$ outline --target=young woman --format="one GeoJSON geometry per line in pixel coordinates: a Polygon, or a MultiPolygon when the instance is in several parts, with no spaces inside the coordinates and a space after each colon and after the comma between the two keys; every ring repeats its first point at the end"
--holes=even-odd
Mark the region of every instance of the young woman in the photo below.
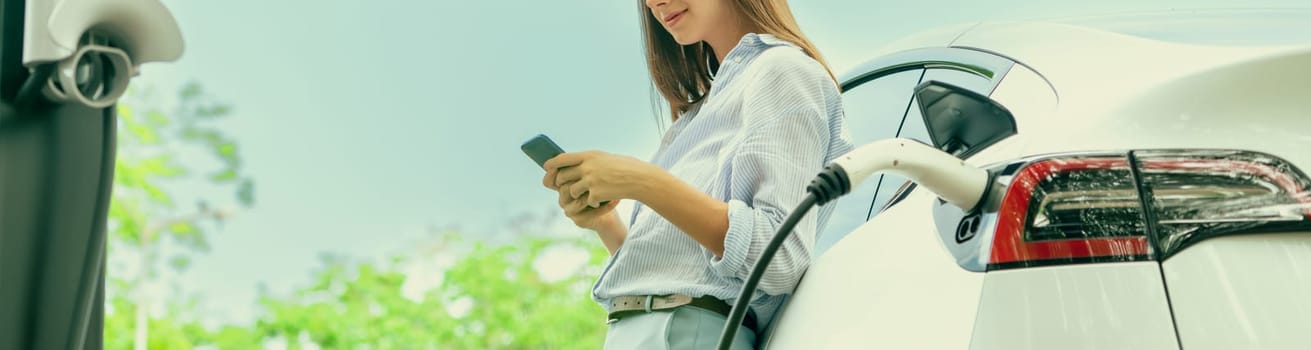
{"type": "MultiPolygon", "coordinates": [[[[558,192],[561,209],[580,227],[594,230],[612,255],[593,289],[593,298],[610,312],[606,349],[703,349],[715,346],[729,308],[762,250],[781,222],[805,195],[804,188],[826,163],[852,149],[843,125],[839,89],[817,50],[801,33],[784,0],[642,0],[642,16],[647,63],[654,84],[671,106],[673,120],[651,162],[595,151],[563,154],[547,162],[543,185],[558,192]],[[614,208],[624,198],[637,201],[626,228],[614,208]]],[[[752,348],[756,332],[768,324],[785,295],[793,290],[809,262],[815,236],[833,209],[829,205],[806,217],[775,256],[761,282],[746,323],[738,332],[734,347],[752,348]]]]}

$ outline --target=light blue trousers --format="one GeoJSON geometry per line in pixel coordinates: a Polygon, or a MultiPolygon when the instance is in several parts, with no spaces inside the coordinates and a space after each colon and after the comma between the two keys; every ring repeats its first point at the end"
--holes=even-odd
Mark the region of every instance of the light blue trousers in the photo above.
{"type": "MultiPolygon", "coordinates": [[[[719,314],[695,307],[680,307],[672,310],[658,311],[625,317],[609,325],[604,350],[626,350],[630,349],[655,350],[711,350],[715,349],[727,318],[719,314]]],[[[746,327],[739,327],[732,348],[734,350],[748,350],[754,348],[755,334],[746,327]]]]}

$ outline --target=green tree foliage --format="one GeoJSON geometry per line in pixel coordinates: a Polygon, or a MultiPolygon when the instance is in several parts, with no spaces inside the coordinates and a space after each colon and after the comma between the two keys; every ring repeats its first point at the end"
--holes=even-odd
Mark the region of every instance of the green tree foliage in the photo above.
{"type": "MultiPolygon", "coordinates": [[[[191,313],[196,300],[176,301],[164,304],[165,313],[148,318],[149,336],[144,346],[149,349],[189,349],[203,345],[215,345],[222,349],[254,349],[260,347],[260,338],[249,329],[239,328],[239,332],[235,334],[228,328],[235,328],[228,326],[212,332],[204,328],[196,320],[198,315],[191,313]]],[[[126,293],[121,292],[130,288],[129,283],[122,280],[112,281],[107,288],[120,292],[110,293],[111,297],[107,300],[105,320],[105,349],[130,349],[134,347],[134,338],[135,316],[138,310],[137,305],[126,293]]]]}
{"type": "MultiPolygon", "coordinates": [[[[194,81],[182,87],[178,94],[170,99],[156,94],[149,88],[134,90],[118,106],[119,129],[117,162],[115,168],[113,199],[109,217],[110,236],[114,245],[150,250],[165,239],[190,251],[205,252],[209,249],[207,224],[222,221],[230,210],[215,206],[214,201],[222,198],[200,198],[192,205],[182,205],[177,197],[169,191],[169,185],[207,183],[230,193],[238,206],[248,207],[254,203],[254,181],[244,172],[237,142],[214,124],[231,113],[230,105],[215,101],[194,81]]],[[[163,259],[175,268],[183,268],[189,263],[184,254],[163,259]]],[[[148,269],[152,275],[157,267],[152,264],[148,269]]]]}
{"type": "MultiPolygon", "coordinates": [[[[457,256],[447,264],[433,263],[432,255],[395,256],[379,262],[355,261],[340,256],[325,258],[322,267],[314,273],[313,284],[281,296],[261,291],[258,320],[247,326],[227,325],[212,330],[198,325],[189,301],[169,303],[167,312],[149,320],[151,335],[147,344],[149,349],[187,349],[201,346],[222,349],[247,349],[264,347],[272,342],[280,342],[295,350],[311,343],[325,349],[551,349],[600,348],[605,336],[604,311],[589,298],[590,287],[607,253],[594,240],[535,237],[513,244],[493,245],[466,241],[450,234],[441,239],[437,258],[457,256]],[[581,264],[558,276],[547,278],[543,262],[553,254],[579,257],[581,264]],[[407,293],[407,280],[430,280],[438,275],[441,279],[418,294],[407,293]]],[[[126,297],[112,298],[106,320],[107,349],[132,348],[132,338],[111,336],[118,333],[131,334],[136,304],[126,297]]],[[[110,288],[129,288],[124,281],[110,288]]]]}
{"type": "Polygon", "coordinates": [[[235,202],[235,206],[249,207],[254,201],[254,182],[243,170],[239,149],[235,140],[224,134],[216,124],[231,112],[231,107],[211,97],[195,82],[184,85],[175,96],[160,96],[148,87],[131,91],[118,106],[118,149],[112,201],[107,228],[111,258],[120,260],[129,255],[137,268],[134,276],[124,276],[111,269],[109,279],[122,288],[114,288],[107,302],[114,312],[106,317],[115,321],[123,317],[129,317],[129,329],[111,329],[125,323],[107,325],[106,340],[111,349],[117,344],[133,344],[132,348],[172,348],[184,344],[171,341],[195,336],[193,328],[187,333],[151,319],[146,311],[152,304],[169,302],[143,292],[144,286],[158,281],[163,266],[180,271],[190,265],[190,254],[208,252],[209,246],[208,236],[229,214],[231,210],[214,203],[235,202]],[[231,198],[200,197],[191,205],[184,205],[181,198],[169,189],[172,185],[192,185],[203,184],[231,194],[231,198]],[[148,336],[151,329],[155,329],[155,337],[148,336]],[[168,256],[161,256],[165,252],[174,252],[168,256]]]}
{"type": "MultiPolygon", "coordinates": [[[[174,303],[167,305],[167,312],[162,315],[153,316],[148,322],[150,336],[144,346],[149,349],[190,349],[202,346],[211,346],[220,349],[257,349],[262,347],[264,338],[255,328],[226,325],[214,330],[207,329],[196,321],[197,315],[187,312],[192,309],[186,304],[174,303]]],[[[104,332],[107,336],[104,345],[106,349],[130,349],[134,347],[133,335],[135,324],[133,316],[137,311],[135,303],[127,297],[117,296],[108,301],[107,307],[116,311],[106,315],[104,332]],[[126,336],[111,336],[115,334],[121,334],[126,336]]]]}
{"type": "Polygon", "coordinates": [[[460,247],[462,257],[442,271],[432,272],[442,277],[438,285],[416,298],[403,292],[407,278],[432,277],[403,273],[405,265],[422,261],[422,257],[394,258],[384,264],[352,263],[340,258],[325,259],[325,267],[315,275],[316,283],[284,299],[265,295],[261,303],[266,312],[257,325],[266,335],[294,339],[304,337],[325,348],[346,348],[531,349],[598,348],[603,342],[605,328],[603,310],[589,299],[590,285],[607,252],[597,244],[574,239],[531,238],[511,245],[493,245],[466,242],[448,235],[441,244],[460,247]],[[575,252],[582,255],[581,267],[564,277],[551,280],[543,278],[539,263],[551,250],[575,252]]]}

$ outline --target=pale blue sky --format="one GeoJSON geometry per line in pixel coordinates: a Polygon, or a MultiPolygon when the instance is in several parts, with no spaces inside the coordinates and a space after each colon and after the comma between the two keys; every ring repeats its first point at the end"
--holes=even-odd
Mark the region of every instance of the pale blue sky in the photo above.
{"type": "MultiPolygon", "coordinates": [[[[548,134],[568,150],[599,149],[646,159],[659,143],[638,33],[637,4],[634,0],[522,1],[268,1],[230,0],[226,1],[165,1],[181,25],[188,49],[179,63],[149,66],[134,84],[163,84],[189,79],[200,80],[214,96],[235,104],[236,112],[225,125],[242,146],[247,168],[257,181],[257,206],[237,214],[212,240],[213,252],[200,256],[181,280],[186,290],[203,294],[205,314],[216,320],[246,320],[252,308],[257,282],[281,292],[306,283],[321,251],[366,257],[399,250],[414,242],[426,226],[457,226],[466,235],[486,238],[516,214],[553,212],[555,195],[539,186],[541,171],[518,150],[519,143],[538,133],[548,134]]],[[[1252,1],[1168,0],[1052,1],[1048,0],[944,1],[796,0],[791,5],[802,26],[839,73],[864,60],[881,45],[899,37],[937,26],[980,20],[1032,19],[1133,11],[1251,6],[1252,1]]],[[[1269,6],[1299,6],[1303,1],[1266,1],[1269,6]]]]}

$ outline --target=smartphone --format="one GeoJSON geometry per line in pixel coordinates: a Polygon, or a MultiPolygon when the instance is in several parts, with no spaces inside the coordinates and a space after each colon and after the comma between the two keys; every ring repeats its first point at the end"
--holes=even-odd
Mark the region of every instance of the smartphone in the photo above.
{"type": "Polygon", "coordinates": [[[547,136],[539,134],[524,143],[521,147],[524,153],[541,167],[544,167],[545,162],[565,152],[547,136]]]}
{"type": "MultiPolygon", "coordinates": [[[[563,153],[563,150],[547,136],[540,134],[523,143],[521,148],[526,155],[544,169],[545,162],[563,153]]],[[[609,201],[600,202],[601,207],[607,205],[609,201]]]]}

